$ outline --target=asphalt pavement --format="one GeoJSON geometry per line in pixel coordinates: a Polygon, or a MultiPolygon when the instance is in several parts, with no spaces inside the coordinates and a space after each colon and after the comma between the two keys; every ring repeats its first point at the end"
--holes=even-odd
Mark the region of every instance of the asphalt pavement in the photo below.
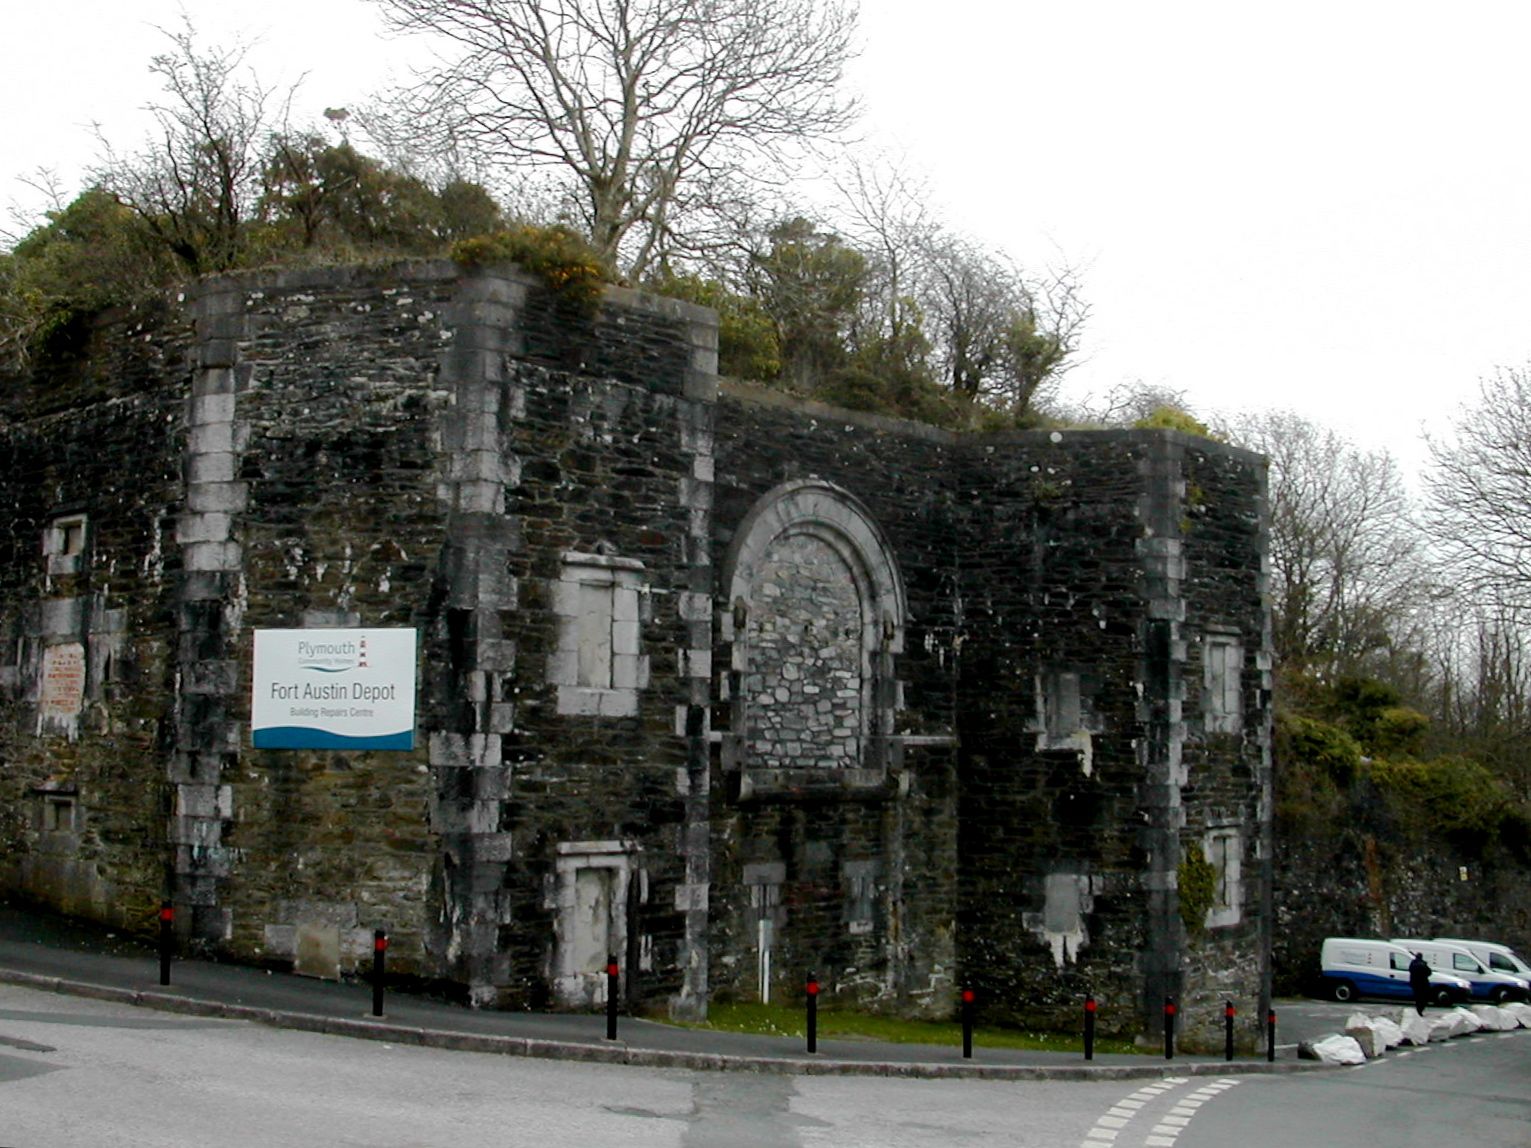
{"type": "Polygon", "coordinates": [[[318,979],[198,959],[173,960],[169,986],[160,986],[156,949],[138,937],[0,902],[0,981],[188,1015],[237,1019],[312,1032],[456,1050],[689,1069],[939,1078],[1048,1079],[1118,1079],[1209,1074],[1288,1072],[1318,1067],[1285,1049],[1273,1064],[1260,1057],[1221,1058],[1097,1053],[1088,1063],[1080,1054],[976,1047],[968,1060],[960,1047],[879,1042],[873,1040],[819,1039],[816,1053],[808,1053],[803,1038],[721,1032],[621,1016],[616,1040],[606,1040],[606,1015],[477,1010],[422,995],[388,992],[382,1017],[372,1016],[373,994],[370,985],[318,979]]]}

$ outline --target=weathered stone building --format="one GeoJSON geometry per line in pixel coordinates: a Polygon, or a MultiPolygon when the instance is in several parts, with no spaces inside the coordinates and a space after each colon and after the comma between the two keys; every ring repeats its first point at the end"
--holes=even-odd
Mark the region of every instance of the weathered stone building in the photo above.
{"type": "Polygon", "coordinates": [[[391,965],[498,1007],[589,1007],[603,998],[606,952],[618,953],[630,1004],[694,1015],[715,995],[793,994],[812,969],[832,992],[893,1011],[946,1015],[960,986],[975,986],[992,1015],[1070,1018],[1087,988],[1100,996],[1108,1028],[1150,1032],[1164,997],[1263,1004],[1269,988],[1270,744],[1263,462],[1244,451],[1167,431],[959,434],[787,400],[717,379],[713,316],[692,306],[612,289],[595,315],[568,309],[528,276],[425,265],[247,275],[207,281],[160,314],[104,323],[82,356],[8,388],[0,448],[0,869],[7,887],[70,912],[138,928],[171,896],[185,941],[231,956],[334,977],[361,964],[375,926],[389,929],[391,965]],[[412,749],[255,749],[251,745],[252,642],[258,632],[295,629],[414,629],[419,651],[412,749]]]}

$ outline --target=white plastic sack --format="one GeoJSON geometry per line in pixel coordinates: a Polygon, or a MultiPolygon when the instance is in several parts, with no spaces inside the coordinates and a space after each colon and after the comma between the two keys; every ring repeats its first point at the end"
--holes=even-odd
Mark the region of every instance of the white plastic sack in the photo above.
{"type": "Polygon", "coordinates": [[[1411,1009],[1405,1009],[1400,1017],[1400,1025],[1404,1040],[1411,1045],[1422,1046],[1428,1043],[1432,1038],[1434,1026],[1430,1018],[1418,1014],[1411,1009]]]}
{"type": "Polygon", "coordinates": [[[1387,1017],[1378,1016],[1372,1019],[1372,1026],[1382,1043],[1384,1049],[1394,1048],[1403,1043],[1404,1035],[1402,1028],[1396,1023],[1387,1017]]]}
{"type": "Polygon", "coordinates": [[[1404,1009],[1398,1020],[1398,1027],[1404,1035],[1404,1044],[1430,1044],[1430,1030],[1435,1027],[1428,1016],[1421,1016],[1412,1009],[1404,1009]]]}
{"type": "Polygon", "coordinates": [[[1509,1031],[1519,1027],[1519,1022],[1517,1018],[1505,1009],[1492,1005],[1474,1005],[1471,1011],[1480,1019],[1482,1029],[1489,1031],[1509,1031]]]}
{"type": "Polygon", "coordinates": [[[1432,1040],[1443,1040],[1476,1032],[1481,1025],[1476,1016],[1462,1008],[1453,1008],[1437,1015],[1433,1020],[1431,1036],[1432,1040]]]}
{"type": "Polygon", "coordinates": [[[1509,1002],[1502,1006],[1503,1011],[1507,1012],[1516,1018],[1521,1026],[1531,1028],[1531,1004],[1520,1002],[1509,1002]]]}
{"type": "Polygon", "coordinates": [[[1458,1018],[1459,1024],[1466,1026],[1464,1031],[1468,1033],[1480,1031],[1484,1026],[1482,1021],[1471,1008],[1459,1006],[1452,1010],[1452,1015],[1458,1018]]]}
{"type": "Polygon", "coordinates": [[[1319,1040],[1310,1042],[1302,1042],[1299,1047],[1299,1055],[1304,1058],[1315,1059],[1331,1064],[1353,1065],[1365,1063],[1366,1057],[1357,1041],[1349,1036],[1339,1035],[1330,1035],[1319,1040]]]}

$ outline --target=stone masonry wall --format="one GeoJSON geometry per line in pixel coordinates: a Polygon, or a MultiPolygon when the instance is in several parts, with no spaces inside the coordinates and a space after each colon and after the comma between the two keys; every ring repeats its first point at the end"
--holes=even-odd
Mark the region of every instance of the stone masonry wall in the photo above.
{"type": "Polygon", "coordinates": [[[437,850],[428,817],[430,789],[425,753],[359,753],[250,749],[248,729],[252,633],[257,629],[323,626],[425,627],[446,517],[436,498],[437,430],[448,399],[435,378],[456,276],[414,268],[410,274],[329,270],[209,280],[196,297],[187,508],[178,533],[188,569],[181,586],[183,700],[170,771],[177,786],[177,900],[192,907],[191,934],[221,951],[330,976],[368,960],[374,927],[389,930],[395,967],[421,976],[437,972],[421,950],[432,907],[426,897],[437,850]]]}
{"type": "Polygon", "coordinates": [[[143,764],[157,760],[172,733],[165,701],[173,681],[176,646],[172,599],[179,557],[172,542],[179,502],[186,398],[177,338],[165,331],[163,307],[108,317],[78,356],[55,364],[28,383],[10,379],[0,391],[0,627],[0,884],[62,910],[132,929],[149,928],[167,890],[166,835],[170,795],[162,776],[143,764]],[[78,531],[55,528],[66,521],[78,524],[78,531]]]}
{"type": "MultiPolygon", "coordinates": [[[[1245,883],[1249,911],[1244,928],[1207,930],[1216,941],[1188,940],[1175,887],[1188,808],[1199,825],[1201,799],[1187,788],[1185,626],[1208,609],[1251,637],[1246,649],[1263,652],[1264,605],[1257,590],[1220,607],[1209,599],[1220,570],[1257,570],[1264,542],[1254,460],[1237,452],[1209,452],[1247,485],[1207,504],[1209,515],[1243,526],[1188,556],[1184,543],[1185,438],[1172,435],[1053,432],[1002,437],[973,455],[963,475],[968,545],[963,566],[964,634],[959,706],[962,741],[962,921],[964,972],[992,1007],[1067,1024],[1087,991],[1100,999],[1102,1025],[1124,1033],[1153,1031],[1166,995],[1200,1006],[1203,995],[1235,989],[1251,1010],[1262,997],[1260,939],[1247,925],[1262,916],[1258,882],[1245,883]],[[1208,962],[1198,946],[1213,946],[1222,957],[1208,962]]],[[[1206,795],[1255,818],[1262,807],[1254,783],[1268,725],[1268,696],[1248,692],[1251,749],[1234,747],[1240,781],[1206,795]]]]}
{"type": "Polygon", "coordinates": [[[1151,655],[1145,632],[1150,572],[1140,556],[1150,440],[1130,435],[1011,435],[964,460],[963,646],[958,701],[962,741],[961,929],[963,970],[988,1008],[1016,1017],[1040,1014],[1071,1023],[1086,992],[1097,994],[1104,1028],[1135,1032],[1153,936],[1154,888],[1166,862],[1156,851],[1151,810],[1163,803],[1146,759],[1155,724],[1145,662],[1151,655]]]}
{"type": "MultiPolygon", "coordinates": [[[[720,758],[714,788],[712,974],[717,992],[755,1000],[760,991],[760,920],[769,922],[774,993],[799,994],[808,973],[817,973],[827,994],[854,998],[872,1006],[943,1015],[952,1007],[956,830],[952,504],[943,476],[954,465],[954,439],[922,427],[782,399],[731,384],[719,400],[714,562],[719,567],[720,694],[727,697],[728,669],[743,672],[733,688],[747,691],[759,722],[735,759],[720,758]],[[797,541],[766,562],[766,596],[746,625],[766,628],[765,656],[741,668],[734,661],[736,621],[728,598],[727,552],[749,513],[770,492],[794,482],[822,480],[863,506],[883,532],[908,596],[888,697],[861,702],[859,679],[874,668],[856,664],[859,636],[812,622],[846,617],[845,599],[857,597],[834,553],[823,541],[797,541]],[[860,762],[820,767],[810,718],[796,739],[778,736],[803,698],[815,698],[813,712],[836,716],[845,725],[831,728],[829,760],[843,762],[848,740],[834,730],[860,730],[885,745],[860,748],[860,762]],[[872,714],[857,718],[855,707],[884,705],[892,725],[888,736],[879,737],[872,714]],[[796,550],[794,577],[778,582],[769,572],[796,550]],[[741,774],[778,779],[741,792],[741,774]],[[816,707],[827,692],[838,697],[823,712],[816,707]]],[[[712,723],[726,741],[734,711],[720,705],[712,723]]]]}
{"type": "Polygon", "coordinates": [[[813,972],[833,997],[909,1014],[949,1015],[959,986],[976,987],[988,1016],[1069,1024],[1085,988],[1100,996],[1107,1029],[1151,1032],[1165,993],[1201,1007],[1221,994],[1258,997],[1268,976],[1269,664],[1261,581],[1263,481],[1253,457],[1163,431],[961,436],[716,382],[716,321],[700,308],[613,289],[597,311],[576,310],[520,271],[410,265],[250,274],[206,280],[176,310],[102,329],[100,346],[21,404],[0,437],[9,515],[0,534],[0,862],[7,885],[69,910],[143,927],[169,892],[186,942],[210,952],[331,977],[359,967],[376,926],[391,932],[390,965],[487,1006],[591,1008],[604,1000],[606,955],[618,956],[628,1005],[699,1016],[710,996],[793,996],[813,972]],[[404,752],[254,750],[250,744],[251,648],[256,629],[408,626],[420,639],[416,746],[404,752]],[[1206,854],[1221,876],[1212,903],[1188,917],[1176,886],[1186,859],[1206,854]]]}
{"type": "Polygon", "coordinates": [[[1228,906],[1212,908],[1188,926],[1181,1007],[1185,1039],[1210,1049],[1220,1045],[1222,1004],[1232,1001],[1239,1017],[1236,1032],[1245,1046],[1257,1047],[1271,985],[1272,903],[1271,877],[1272,751],[1271,743],[1272,657],[1269,632],[1268,569],[1263,564],[1267,513],[1264,469],[1252,455],[1229,448],[1212,449],[1189,439],[1182,450],[1183,488],[1181,527],[1186,609],[1180,632],[1186,649],[1182,711],[1186,732],[1183,750],[1181,858],[1197,853],[1238,872],[1226,873],[1228,906]],[[1218,719],[1218,701],[1206,695],[1217,686],[1218,666],[1207,666],[1220,649],[1237,660],[1237,680],[1222,687],[1236,691],[1237,720],[1218,719]]]}

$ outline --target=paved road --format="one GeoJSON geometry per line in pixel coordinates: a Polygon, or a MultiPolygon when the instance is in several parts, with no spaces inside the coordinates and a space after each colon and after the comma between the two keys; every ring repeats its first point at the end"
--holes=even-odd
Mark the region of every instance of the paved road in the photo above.
{"type": "MultiPolygon", "coordinates": [[[[1178,1138],[1168,1138],[1175,1148],[1290,1148],[1294,1145],[1377,1145],[1389,1148],[1528,1148],[1531,1144],[1531,1029],[1511,1033],[1473,1036],[1408,1051],[1395,1051],[1384,1059],[1351,1069],[1283,1077],[1243,1077],[1215,1102],[1194,1113],[1178,1138]]],[[[1115,1139],[1113,1148],[1155,1141],[1115,1139]]]]}
{"type": "Polygon", "coordinates": [[[282,1148],[287,1145],[587,1148],[592,1145],[679,1148],[839,1148],[982,1144],[1040,1148],[1077,1143],[1098,1112],[1125,1088],[1124,1082],[909,1080],[653,1069],[505,1057],[357,1041],[231,1021],[190,1019],[0,984],[0,1144],[12,1148],[282,1148]]]}
{"type": "Polygon", "coordinates": [[[282,1148],[287,1145],[375,1146],[379,1148],[575,1148],[914,1148],[989,1144],[1023,1148],[1279,1148],[1313,1144],[1386,1144],[1391,1148],[1471,1144],[1478,1148],[1527,1148],[1531,1106],[1523,1087],[1531,1068],[1531,1031],[1458,1040],[1356,1069],[1267,1076],[1172,1076],[1164,1080],[1010,1081],[723,1073],[531,1059],[358,1041],[235,1021],[186,1018],[105,1002],[0,984],[0,1144],[8,1148],[206,1148],[282,1148]]]}

